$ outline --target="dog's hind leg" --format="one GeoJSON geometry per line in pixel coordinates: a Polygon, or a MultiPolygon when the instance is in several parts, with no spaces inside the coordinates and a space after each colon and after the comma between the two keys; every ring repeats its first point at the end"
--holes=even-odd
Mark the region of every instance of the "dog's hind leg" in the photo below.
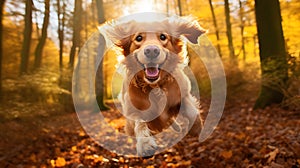
{"type": "Polygon", "coordinates": [[[184,98],[183,97],[182,103],[184,110],[183,108],[184,112],[183,114],[189,121],[189,130],[190,128],[189,134],[193,136],[197,136],[199,135],[202,128],[203,127],[203,123],[200,115],[198,107],[198,102],[197,104],[196,98],[195,98],[190,95],[184,98]]]}
{"type": "Polygon", "coordinates": [[[134,136],[135,135],[134,132],[135,125],[135,121],[130,120],[126,120],[125,129],[125,133],[130,136],[134,136]]]}

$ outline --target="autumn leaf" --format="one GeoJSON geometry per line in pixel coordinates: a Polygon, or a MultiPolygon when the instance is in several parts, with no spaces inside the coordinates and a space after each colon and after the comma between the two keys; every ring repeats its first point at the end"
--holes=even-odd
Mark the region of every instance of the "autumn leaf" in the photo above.
{"type": "Polygon", "coordinates": [[[72,146],[71,150],[75,152],[77,150],[77,146],[72,146]]]}
{"type": "Polygon", "coordinates": [[[191,163],[191,160],[187,160],[189,161],[180,161],[179,164],[178,162],[176,166],[178,167],[183,166],[187,166],[191,165],[192,161],[191,163]]]}
{"type": "Polygon", "coordinates": [[[55,160],[52,159],[50,162],[51,166],[54,167],[55,167],[55,160]]]}
{"type": "Polygon", "coordinates": [[[84,131],[82,130],[80,130],[79,135],[80,136],[82,137],[86,135],[84,131]]]}
{"type": "Polygon", "coordinates": [[[152,165],[148,166],[145,168],[154,168],[154,166],[152,165]]]}
{"type": "Polygon", "coordinates": [[[60,157],[58,157],[55,162],[55,166],[58,167],[62,167],[66,165],[66,162],[64,158],[60,157]]]}
{"type": "Polygon", "coordinates": [[[240,140],[241,140],[245,139],[246,135],[247,134],[241,133],[237,134],[235,137],[240,140]]]}
{"type": "Polygon", "coordinates": [[[267,162],[269,163],[273,161],[273,159],[274,161],[276,157],[279,152],[279,150],[277,147],[276,149],[265,156],[269,157],[267,162]]]}
{"type": "Polygon", "coordinates": [[[232,156],[232,151],[230,150],[228,151],[223,151],[221,152],[221,156],[226,159],[230,159],[232,156]]]}
{"type": "Polygon", "coordinates": [[[125,161],[123,157],[120,157],[119,160],[120,163],[124,163],[125,161]]]}
{"type": "Polygon", "coordinates": [[[34,155],[33,153],[30,157],[30,158],[32,162],[36,162],[37,160],[35,153],[34,155]]]}

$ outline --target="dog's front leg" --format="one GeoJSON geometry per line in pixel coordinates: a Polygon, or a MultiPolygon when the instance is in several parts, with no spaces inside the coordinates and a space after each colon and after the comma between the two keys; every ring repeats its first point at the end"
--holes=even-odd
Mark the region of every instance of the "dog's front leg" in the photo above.
{"type": "Polygon", "coordinates": [[[157,148],[157,145],[154,138],[151,133],[149,127],[148,129],[147,123],[143,122],[135,122],[135,127],[134,129],[137,140],[136,149],[137,147],[137,152],[138,156],[147,157],[152,157],[154,154],[157,148]]]}

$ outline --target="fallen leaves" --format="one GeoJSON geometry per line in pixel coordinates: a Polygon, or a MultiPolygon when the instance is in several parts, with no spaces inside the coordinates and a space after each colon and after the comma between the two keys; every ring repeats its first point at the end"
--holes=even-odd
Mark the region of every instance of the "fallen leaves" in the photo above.
{"type": "MultiPolygon", "coordinates": [[[[152,168],[153,167],[167,168],[180,167],[238,167],[262,167],[266,168],[299,167],[300,163],[299,153],[298,155],[300,124],[300,116],[296,115],[289,116],[289,112],[273,107],[265,110],[240,112],[234,105],[233,108],[225,112],[221,121],[214,133],[204,143],[199,143],[197,138],[187,136],[174,146],[150,159],[145,159],[118,155],[103,148],[87,135],[81,128],[79,123],[67,125],[72,115],[77,116],[74,114],[64,114],[61,116],[54,116],[56,120],[50,120],[41,127],[39,134],[35,134],[29,142],[24,144],[24,148],[8,156],[4,159],[4,163],[0,163],[0,167],[9,167],[12,165],[21,165],[25,167],[30,167],[33,165],[39,167],[122,167],[126,168],[139,166],[152,168]],[[62,123],[62,117],[66,119],[62,123]],[[25,144],[35,144],[34,146],[25,144]]],[[[122,131],[124,123],[119,115],[114,115],[114,110],[104,113],[104,115],[116,131],[122,131]]],[[[95,129],[103,123],[95,121],[89,123],[94,124],[95,129]]],[[[133,138],[127,138],[123,142],[134,143],[133,138]]],[[[113,141],[113,137],[108,136],[106,141],[113,141]]],[[[104,131],[98,131],[99,136],[103,135],[104,131]]],[[[117,147],[123,144],[112,144],[117,147]]],[[[10,125],[5,125],[8,129],[10,125]]],[[[4,157],[0,156],[0,159],[4,157]]]]}
{"type": "Polygon", "coordinates": [[[50,162],[52,167],[64,167],[66,164],[66,162],[64,158],[63,157],[59,157],[55,160],[51,160],[50,162]]]}

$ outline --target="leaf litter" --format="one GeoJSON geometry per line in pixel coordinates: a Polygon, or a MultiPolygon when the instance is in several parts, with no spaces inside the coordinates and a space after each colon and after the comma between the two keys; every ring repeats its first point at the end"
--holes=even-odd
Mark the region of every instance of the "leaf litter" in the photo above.
{"type": "MultiPolygon", "coordinates": [[[[272,106],[262,110],[252,110],[254,100],[239,99],[232,101],[227,101],[226,107],[221,120],[214,132],[205,142],[199,143],[197,137],[187,136],[174,146],[148,159],[118,155],[105,149],[86,134],[77,118],[76,114],[71,108],[65,109],[58,108],[56,103],[28,101],[23,100],[19,95],[11,91],[11,98],[6,97],[8,101],[2,102],[0,108],[0,167],[69,167],[73,168],[88,167],[122,167],[126,168],[133,167],[204,167],[243,167],[247,168],[254,167],[260,168],[277,167],[287,167],[296,168],[300,167],[300,111],[285,110],[277,106],[272,106]]],[[[116,132],[124,132],[124,126],[125,122],[122,116],[114,107],[113,103],[107,103],[111,106],[111,110],[102,112],[105,119],[116,132]]],[[[204,111],[204,118],[209,108],[210,101],[203,98],[201,101],[202,107],[201,111],[204,111]]],[[[92,127],[97,128],[102,128],[103,123],[95,119],[94,121],[90,121],[92,127]]],[[[102,136],[107,133],[100,129],[97,136],[102,136]]],[[[107,137],[107,141],[114,141],[113,137],[107,137]]],[[[127,139],[128,143],[134,143],[133,139],[127,139]]],[[[115,144],[117,147],[123,144],[115,144]]]]}

